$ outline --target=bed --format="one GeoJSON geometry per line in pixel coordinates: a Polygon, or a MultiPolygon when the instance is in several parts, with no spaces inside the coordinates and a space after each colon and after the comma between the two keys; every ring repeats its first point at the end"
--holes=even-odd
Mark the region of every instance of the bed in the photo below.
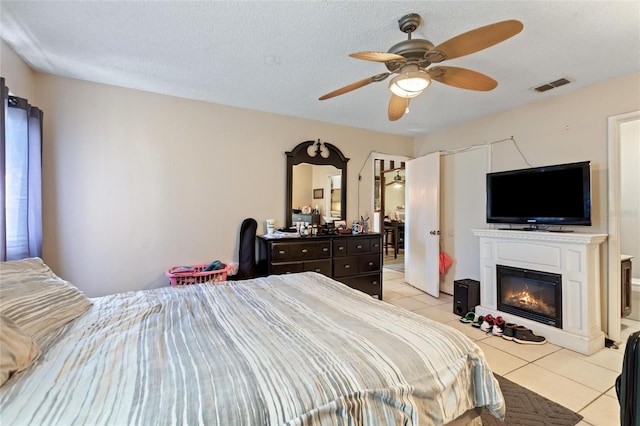
{"type": "Polygon", "coordinates": [[[3,384],[0,388],[0,409],[3,424],[71,425],[76,424],[130,425],[134,424],[279,425],[437,425],[477,417],[478,407],[484,407],[497,418],[505,417],[504,398],[481,350],[459,331],[363,294],[320,274],[310,272],[253,279],[130,292],[88,299],[73,285],[59,278],[39,258],[0,263],[0,312],[3,326],[0,341],[3,384]]]}

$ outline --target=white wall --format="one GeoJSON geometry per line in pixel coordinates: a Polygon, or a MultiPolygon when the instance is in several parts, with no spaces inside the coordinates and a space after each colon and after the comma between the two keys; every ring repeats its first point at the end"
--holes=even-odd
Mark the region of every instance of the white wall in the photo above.
{"type": "Polygon", "coordinates": [[[25,64],[12,66],[3,58],[8,46],[3,46],[2,74],[10,88],[33,88],[28,99],[44,110],[43,182],[44,236],[43,258],[56,273],[72,282],[91,296],[166,285],[164,270],[173,265],[204,263],[216,259],[230,261],[238,259],[238,231],[243,218],[254,217],[259,223],[258,232],[263,232],[266,218],[273,218],[283,225],[285,209],[286,152],[302,141],[320,139],[336,145],[348,159],[348,219],[352,220],[367,212],[356,209],[369,209],[372,178],[365,175],[360,182],[356,176],[372,149],[406,155],[413,153],[413,142],[410,138],[127,89],[38,73],[25,72],[25,64]]]}

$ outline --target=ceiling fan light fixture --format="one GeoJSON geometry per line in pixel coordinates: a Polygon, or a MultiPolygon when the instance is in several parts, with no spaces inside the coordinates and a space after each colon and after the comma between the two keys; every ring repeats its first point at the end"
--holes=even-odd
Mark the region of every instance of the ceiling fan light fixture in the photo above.
{"type": "Polygon", "coordinates": [[[431,83],[431,79],[428,73],[416,65],[408,65],[403,67],[400,73],[390,81],[389,88],[396,96],[407,98],[412,98],[417,96],[427,89],[431,83]]]}
{"type": "Polygon", "coordinates": [[[397,174],[394,178],[394,182],[393,187],[397,189],[401,188],[403,186],[404,182],[398,171],[397,170],[397,174]]]}

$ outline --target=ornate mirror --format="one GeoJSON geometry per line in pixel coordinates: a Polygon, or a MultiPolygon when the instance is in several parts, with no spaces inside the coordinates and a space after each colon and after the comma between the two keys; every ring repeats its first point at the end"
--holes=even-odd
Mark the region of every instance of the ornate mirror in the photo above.
{"type": "Polygon", "coordinates": [[[285,219],[286,226],[292,226],[294,214],[312,215],[321,224],[329,221],[346,219],[346,204],[347,162],[349,161],[338,148],[331,144],[319,141],[306,141],[299,144],[291,151],[286,152],[287,160],[287,185],[285,219]]]}

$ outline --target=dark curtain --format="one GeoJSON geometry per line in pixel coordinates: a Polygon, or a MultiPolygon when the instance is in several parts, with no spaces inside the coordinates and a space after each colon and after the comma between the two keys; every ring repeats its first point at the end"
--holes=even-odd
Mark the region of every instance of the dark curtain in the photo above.
{"type": "Polygon", "coordinates": [[[43,112],[38,108],[30,105],[26,99],[10,95],[4,78],[0,78],[0,88],[2,96],[0,142],[0,260],[13,260],[28,257],[42,257],[42,126],[43,112]]]}

